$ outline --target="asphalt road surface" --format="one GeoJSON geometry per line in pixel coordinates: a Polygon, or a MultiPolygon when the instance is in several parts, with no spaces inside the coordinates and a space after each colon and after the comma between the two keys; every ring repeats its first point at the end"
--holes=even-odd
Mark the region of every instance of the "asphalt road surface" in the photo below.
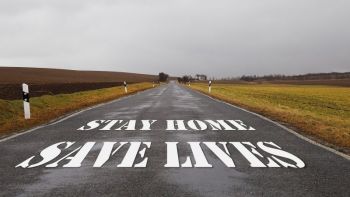
{"type": "Polygon", "coordinates": [[[345,158],[318,146],[311,144],[273,123],[251,113],[215,100],[175,83],[171,83],[154,89],[149,90],[90,109],[24,134],[0,141],[0,196],[350,196],[350,161],[345,158]],[[230,147],[230,152],[236,167],[228,168],[204,146],[203,150],[208,160],[214,167],[209,168],[164,168],[167,159],[166,142],[179,142],[178,146],[181,164],[187,154],[191,156],[191,150],[186,142],[250,142],[255,145],[260,141],[273,142],[286,151],[300,158],[305,164],[305,168],[253,168],[242,154],[230,147]],[[148,159],[147,168],[117,168],[116,163],[120,160],[127,149],[120,150],[120,156],[107,161],[105,165],[99,168],[92,167],[101,148],[97,146],[93,148],[83,161],[81,168],[66,168],[61,165],[52,169],[44,166],[33,168],[15,167],[33,155],[40,158],[40,151],[53,144],[65,141],[73,141],[81,145],[87,142],[101,143],[106,142],[152,142],[151,147],[145,152],[148,159]],[[166,131],[166,120],[238,120],[253,126],[257,130],[245,131],[166,131]],[[97,130],[79,131],[78,128],[93,120],[113,120],[157,120],[151,131],[105,131],[97,130]]]}

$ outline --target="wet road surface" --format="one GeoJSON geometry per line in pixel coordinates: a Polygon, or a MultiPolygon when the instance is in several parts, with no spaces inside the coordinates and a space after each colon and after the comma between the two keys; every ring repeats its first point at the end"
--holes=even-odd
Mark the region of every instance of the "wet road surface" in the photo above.
{"type": "MultiPolygon", "coordinates": [[[[194,91],[174,83],[170,83],[161,87],[149,90],[99,106],[19,136],[0,142],[0,153],[1,157],[0,168],[0,196],[349,196],[350,190],[350,161],[342,157],[303,140],[282,128],[253,114],[214,100],[194,91]],[[284,150],[300,158],[305,164],[305,168],[253,168],[242,154],[231,146],[229,150],[236,166],[228,169],[207,147],[202,146],[203,150],[208,161],[214,167],[208,168],[183,167],[177,168],[164,168],[167,161],[166,142],[179,142],[178,151],[181,163],[185,162],[187,155],[194,161],[188,142],[250,142],[255,145],[259,141],[274,142],[284,150]],[[88,142],[97,142],[83,161],[81,168],[66,168],[62,167],[68,160],[54,168],[48,168],[43,165],[35,168],[16,168],[17,165],[34,155],[40,158],[40,151],[53,144],[66,141],[76,142],[80,146],[88,142]],[[92,167],[100,151],[103,142],[152,142],[151,146],[144,155],[148,158],[147,167],[143,168],[117,168],[117,163],[120,163],[128,148],[123,148],[100,168],[92,167]],[[204,131],[166,131],[166,120],[240,120],[252,126],[256,130],[242,131],[217,131],[208,129],[204,131]],[[122,131],[110,130],[104,131],[96,129],[82,131],[76,130],[93,120],[114,120],[157,120],[150,131],[122,131]]],[[[139,163],[143,159],[137,158],[135,163],[139,163]]],[[[66,149],[72,151],[76,146],[66,149]]]]}

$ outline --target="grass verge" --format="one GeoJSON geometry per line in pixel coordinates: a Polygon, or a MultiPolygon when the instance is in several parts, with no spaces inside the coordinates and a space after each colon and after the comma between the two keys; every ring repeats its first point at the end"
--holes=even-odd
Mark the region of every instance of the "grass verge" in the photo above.
{"type": "Polygon", "coordinates": [[[109,101],[147,89],[152,88],[152,83],[138,83],[136,84],[128,85],[128,93],[124,94],[124,86],[94,90],[90,91],[85,91],[69,94],[47,95],[30,99],[31,107],[31,120],[24,120],[23,109],[23,100],[0,100],[0,136],[2,137],[17,131],[30,128],[48,122],[65,114],[87,107],[97,104],[109,101]]]}
{"type": "MultiPolygon", "coordinates": [[[[258,113],[294,128],[299,132],[307,135],[315,140],[337,149],[348,154],[350,153],[350,88],[326,86],[308,85],[298,85],[256,84],[252,85],[246,84],[213,84],[210,96],[247,109],[258,113]]],[[[208,89],[207,84],[194,83],[190,87],[201,92],[208,94],[208,89]]]]}

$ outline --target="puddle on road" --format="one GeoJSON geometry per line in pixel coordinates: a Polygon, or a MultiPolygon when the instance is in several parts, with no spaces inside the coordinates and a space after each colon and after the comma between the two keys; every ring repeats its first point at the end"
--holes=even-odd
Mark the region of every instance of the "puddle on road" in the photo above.
{"type": "MultiPolygon", "coordinates": [[[[168,169],[163,171],[159,176],[161,176],[163,180],[169,184],[174,184],[183,190],[194,195],[198,194],[201,196],[216,196],[220,193],[220,196],[233,196],[235,191],[239,188],[249,191],[248,185],[244,181],[247,176],[243,173],[239,172],[234,169],[225,169],[216,167],[214,168],[200,169],[196,168],[188,169],[184,168],[176,169],[168,169]]],[[[241,193],[238,190],[237,193],[241,193]]]]}
{"type": "Polygon", "coordinates": [[[133,119],[137,117],[137,116],[141,111],[151,107],[152,106],[152,102],[144,102],[132,107],[127,107],[119,108],[115,111],[110,112],[103,115],[104,118],[107,119],[133,119]]]}
{"type": "Polygon", "coordinates": [[[83,183],[87,182],[91,182],[91,176],[93,176],[92,171],[87,168],[77,168],[69,169],[65,168],[57,169],[58,168],[52,169],[47,169],[43,170],[42,174],[39,180],[33,184],[27,185],[23,188],[23,192],[20,196],[36,196],[49,195],[50,191],[56,188],[63,188],[66,186],[72,186],[83,183]]]}

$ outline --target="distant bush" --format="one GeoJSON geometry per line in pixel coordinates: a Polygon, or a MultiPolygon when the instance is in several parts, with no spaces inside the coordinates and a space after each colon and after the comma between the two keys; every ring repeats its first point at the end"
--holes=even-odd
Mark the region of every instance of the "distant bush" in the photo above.
{"type": "Polygon", "coordinates": [[[193,81],[193,78],[191,76],[187,75],[184,76],[180,78],[179,76],[178,81],[180,83],[187,83],[193,81]]]}
{"type": "Polygon", "coordinates": [[[162,82],[166,82],[169,76],[169,75],[163,72],[159,73],[159,81],[162,82]]]}

